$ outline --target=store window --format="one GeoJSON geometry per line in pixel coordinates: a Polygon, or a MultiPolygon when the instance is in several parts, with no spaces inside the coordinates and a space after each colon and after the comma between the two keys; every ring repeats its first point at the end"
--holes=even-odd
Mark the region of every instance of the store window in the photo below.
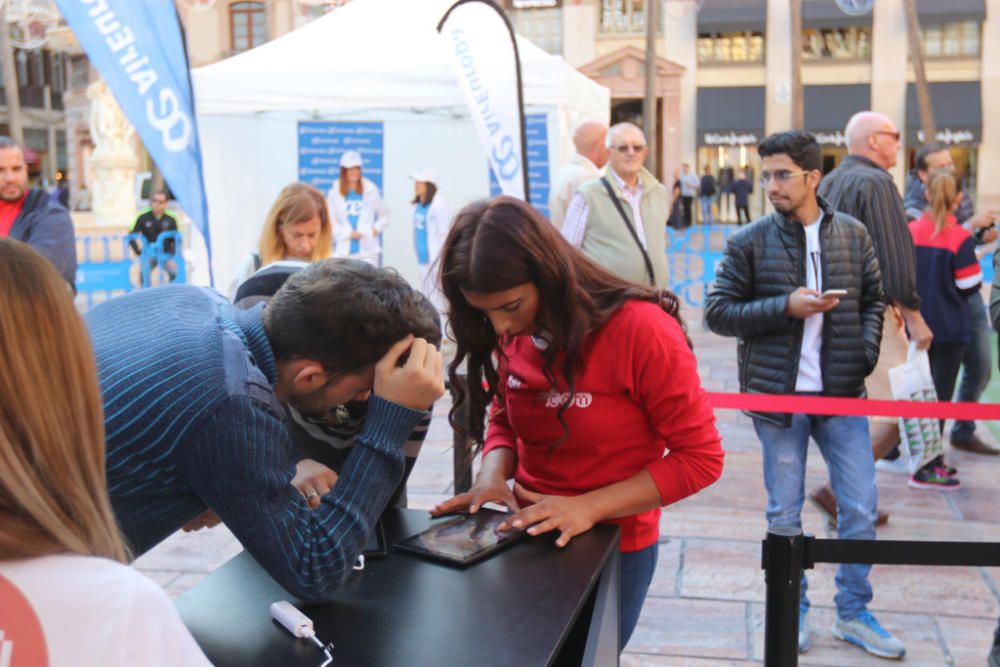
{"type": "Polygon", "coordinates": [[[267,41],[265,4],[261,2],[235,2],[229,6],[230,16],[230,26],[232,49],[236,52],[244,51],[260,45],[267,41]]]}
{"type": "Polygon", "coordinates": [[[515,31],[549,53],[561,56],[563,43],[562,34],[563,30],[562,21],[562,10],[558,7],[551,8],[536,8],[507,10],[508,15],[515,31]]]}
{"type": "Polygon", "coordinates": [[[699,34],[698,43],[698,57],[700,63],[724,63],[763,62],[764,44],[763,32],[746,32],[704,33],[699,34]]]}
{"type": "Polygon", "coordinates": [[[645,22],[646,0],[602,0],[602,5],[600,28],[601,32],[607,34],[641,34],[645,32],[645,22]]]}
{"type": "Polygon", "coordinates": [[[809,28],[803,29],[803,58],[807,60],[869,60],[871,53],[871,29],[867,27],[825,28],[825,29],[809,28]]]}
{"type": "Polygon", "coordinates": [[[921,39],[925,56],[929,58],[948,57],[979,57],[981,47],[981,24],[976,21],[964,21],[930,25],[921,30],[921,39]]]}

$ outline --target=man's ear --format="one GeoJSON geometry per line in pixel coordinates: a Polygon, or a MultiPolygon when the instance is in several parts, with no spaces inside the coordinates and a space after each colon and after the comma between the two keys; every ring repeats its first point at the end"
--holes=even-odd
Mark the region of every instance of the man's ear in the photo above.
{"type": "Polygon", "coordinates": [[[325,385],[328,378],[328,374],[320,363],[314,360],[306,359],[296,359],[290,362],[290,366],[292,382],[293,387],[296,393],[315,391],[325,385]]]}

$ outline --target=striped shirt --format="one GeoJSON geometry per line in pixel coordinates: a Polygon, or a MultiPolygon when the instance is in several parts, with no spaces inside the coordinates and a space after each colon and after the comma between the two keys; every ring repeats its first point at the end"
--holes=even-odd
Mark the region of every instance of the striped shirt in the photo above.
{"type": "MultiPolygon", "coordinates": [[[[582,244],[586,233],[589,214],[589,207],[583,194],[577,191],[573,196],[567,211],[562,229],[562,235],[573,246],[579,248],[582,244]]],[[[609,167],[605,170],[605,174],[611,174],[617,182],[633,213],[632,224],[643,247],[647,248],[644,227],[641,214],[641,205],[643,194],[643,185],[640,177],[635,188],[630,188],[616,172],[609,167]]]]}
{"type": "Polygon", "coordinates": [[[217,513],[258,563],[293,595],[306,600],[327,600],[349,572],[403,473],[401,444],[423,415],[374,396],[370,400],[369,415],[336,485],[314,512],[290,483],[295,473],[295,461],[282,407],[273,394],[277,365],[261,320],[262,306],[242,312],[213,290],[186,285],[172,285],[138,291],[103,303],[85,314],[97,360],[105,413],[108,488],[116,518],[135,555],[140,555],[209,507],[217,513]]]}
{"type": "Polygon", "coordinates": [[[890,174],[871,160],[857,155],[849,155],[832,171],[823,178],[817,193],[827,200],[834,209],[854,217],[863,223],[872,237],[882,273],[884,291],[888,300],[913,310],[920,309],[920,299],[916,285],[916,262],[914,248],[908,229],[902,199],[890,174]]]}
{"type": "Polygon", "coordinates": [[[947,226],[938,233],[934,221],[927,212],[922,217],[910,223],[909,227],[916,248],[917,264],[917,286],[922,299],[921,314],[933,333],[935,343],[969,343],[972,333],[971,316],[967,296],[977,293],[982,281],[982,273],[975,252],[975,243],[968,230],[957,224],[955,217],[951,215],[947,226]]]}

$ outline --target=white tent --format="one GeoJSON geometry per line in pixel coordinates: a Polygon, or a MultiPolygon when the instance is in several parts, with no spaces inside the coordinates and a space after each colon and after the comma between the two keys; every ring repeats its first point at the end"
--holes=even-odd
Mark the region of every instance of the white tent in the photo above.
{"type": "MultiPolygon", "coordinates": [[[[193,78],[204,160],[216,285],[225,290],[242,258],[253,249],[271,201],[282,187],[298,178],[297,123],[308,120],[373,120],[384,122],[384,196],[392,212],[392,222],[384,237],[384,264],[396,267],[412,281],[416,276],[408,202],[414,196],[408,174],[426,165],[437,171],[441,195],[454,208],[489,193],[487,160],[476,135],[451,64],[447,41],[436,32],[436,25],[453,0],[355,0],[321,18],[253,50],[193,71],[193,78]]],[[[563,60],[518,37],[527,113],[546,113],[551,173],[571,155],[570,132],[577,123],[590,119],[608,121],[609,91],[578,72],[563,60]]]]}

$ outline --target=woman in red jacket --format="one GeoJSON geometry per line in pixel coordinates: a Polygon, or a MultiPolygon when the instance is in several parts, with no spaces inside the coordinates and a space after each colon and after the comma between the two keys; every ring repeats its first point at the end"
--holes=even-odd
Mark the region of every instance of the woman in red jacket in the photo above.
{"type": "Polygon", "coordinates": [[[631,283],[605,270],[575,249],[532,207],[514,198],[499,197],[471,204],[458,214],[441,252],[441,276],[457,350],[448,371],[454,384],[460,364],[467,364],[468,392],[461,392],[456,406],[468,400],[472,439],[483,453],[482,467],[472,489],[435,507],[433,514],[478,510],[485,502],[501,502],[514,512],[507,524],[534,535],[557,530],[556,546],[562,547],[597,523],[617,524],[621,530],[621,581],[620,646],[624,648],[635,626],[656,564],[660,508],[703,489],[720,477],[724,455],[712,413],[697,375],[696,362],[679,316],[675,294],[631,283]],[[489,424],[484,437],[483,426],[489,406],[489,424]]]}

